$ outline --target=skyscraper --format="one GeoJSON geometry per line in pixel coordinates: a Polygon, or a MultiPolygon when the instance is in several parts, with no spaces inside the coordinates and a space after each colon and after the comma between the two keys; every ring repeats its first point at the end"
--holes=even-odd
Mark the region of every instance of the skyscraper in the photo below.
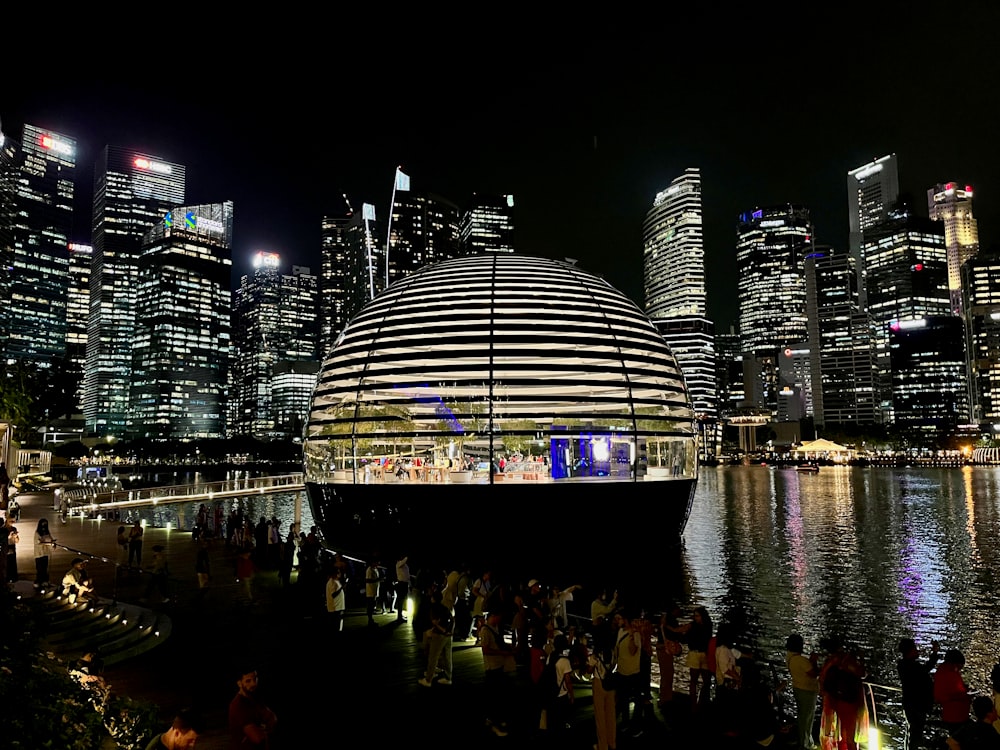
{"type": "Polygon", "coordinates": [[[643,224],[643,277],[645,296],[645,311],[669,345],[686,380],[701,432],[701,445],[713,456],[721,443],[721,432],[717,429],[719,412],[716,373],[714,324],[705,317],[706,301],[700,171],[696,168],[688,168],[665,189],[657,194],[643,224]]]}
{"type": "Polygon", "coordinates": [[[185,167],[160,158],[117,146],[106,146],[96,164],[93,215],[93,251],[87,345],[87,358],[84,376],[84,412],[87,434],[103,436],[119,435],[124,431],[131,379],[132,347],[135,321],[138,257],[145,234],[173,208],[183,203],[185,192],[185,167]]]}
{"type": "Polygon", "coordinates": [[[79,410],[82,414],[83,396],[83,375],[86,363],[87,338],[90,291],[90,278],[93,251],[92,246],[78,243],[70,243],[69,248],[69,282],[66,303],[66,317],[67,321],[66,342],[67,359],[80,375],[80,381],[77,396],[79,410]]]}
{"type": "Polygon", "coordinates": [[[496,195],[474,194],[462,214],[459,227],[461,248],[461,253],[466,256],[483,253],[515,253],[514,229],[514,195],[496,195]]]}
{"type": "Polygon", "coordinates": [[[392,216],[388,258],[390,284],[425,265],[442,260],[458,257],[459,247],[459,209],[457,205],[439,195],[410,191],[396,193],[392,216]]]}
{"type": "Polygon", "coordinates": [[[869,318],[861,309],[855,258],[848,253],[824,246],[815,248],[806,258],[804,266],[806,282],[809,329],[810,375],[812,382],[813,415],[816,426],[853,424],[874,425],[879,418],[874,383],[874,366],[869,318]]]}
{"type": "Polygon", "coordinates": [[[995,246],[984,249],[962,266],[966,337],[972,418],[973,422],[987,427],[994,433],[1000,431],[1000,247],[995,246]]]}
{"type": "Polygon", "coordinates": [[[800,348],[807,339],[806,294],[803,261],[812,249],[813,231],[808,209],[787,204],[754,210],[741,215],[737,227],[737,286],[739,310],[739,330],[742,349],[745,356],[756,360],[750,368],[746,390],[753,406],[769,409],[776,414],[778,383],[778,354],[787,347],[800,348]]]}
{"type": "Polygon", "coordinates": [[[898,199],[899,192],[897,160],[895,154],[889,154],[852,170],[848,172],[847,189],[849,224],[849,252],[855,260],[859,281],[860,300],[863,309],[867,307],[867,297],[866,265],[863,250],[863,239],[866,231],[885,220],[898,199]]]}
{"type": "Polygon", "coordinates": [[[229,374],[232,296],[231,287],[233,204],[228,202],[175,208],[145,234],[137,262],[134,328],[134,342],[131,348],[131,384],[127,425],[128,436],[168,439],[222,438],[225,434],[225,400],[229,374]]]}
{"type": "Polygon", "coordinates": [[[941,317],[929,317],[896,321],[890,328],[890,354],[892,378],[893,421],[896,425],[930,435],[951,435],[959,425],[968,424],[969,410],[965,352],[962,320],[956,316],[948,315],[941,317]]]}
{"type": "Polygon", "coordinates": [[[66,307],[69,262],[68,247],[73,221],[73,204],[76,164],[76,142],[70,137],[26,123],[16,159],[16,193],[13,226],[13,255],[5,313],[8,317],[7,359],[27,359],[45,366],[66,354],[66,307]]]}
{"type": "Polygon", "coordinates": [[[351,295],[351,267],[350,250],[347,238],[347,228],[353,214],[348,205],[347,213],[342,216],[326,216],[322,217],[321,236],[321,266],[320,283],[321,295],[320,356],[325,357],[336,338],[347,324],[351,295]]]}
{"type": "Polygon", "coordinates": [[[973,189],[968,184],[963,187],[953,181],[945,184],[939,184],[927,191],[929,218],[943,222],[948,264],[948,283],[953,314],[963,315],[962,304],[961,267],[970,258],[975,256],[979,249],[978,226],[972,210],[973,189]]]}
{"type": "MultiPolygon", "coordinates": [[[[867,269],[868,297],[867,311],[872,329],[872,340],[882,421],[887,424],[892,423],[893,381],[889,351],[891,330],[898,322],[943,317],[952,314],[948,286],[948,267],[943,228],[940,223],[914,215],[910,207],[903,204],[893,210],[885,221],[865,231],[863,250],[867,269]]],[[[914,341],[929,340],[917,336],[914,341]]]]}
{"type": "Polygon", "coordinates": [[[739,317],[739,330],[743,352],[772,356],[780,349],[803,342],[807,338],[805,282],[802,262],[812,248],[813,230],[808,209],[790,204],[754,210],[741,216],[737,228],[737,258],[739,317]]]}
{"type": "Polygon", "coordinates": [[[674,179],[666,189],[657,194],[643,224],[643,276],[646,314],[653,319],[674,317],[683,315],[705,317],[706,306],[704,250],[702,234],[702,212],[700,171],[696,168],[687,168],[683,175],[674,179]]]}
{"type": "MultiPolygon", "coordinates": [[[[279,254],[259,251],[254,258],[252,275],[244,275],[234,295],[233,318],[233,343],[234,351],[229,434],[234,435],[252,435],[265,439],[295,436],[287,433],[289,424],[301,426],[304,422],[308,406],[304,406],[297,420],[289,420],[286,413],[290,407],[287,402],[279,410],[274,401],[274,380],[276,371],[301,375],[304,371],[279,365],[292,362],[319,363],[318,291],[316,278],[307,267],[293,266],[291,274],[281,274],[279,254]]],[[[285,378],[291,388],[298,382],[295,378],[285,378]]]]}

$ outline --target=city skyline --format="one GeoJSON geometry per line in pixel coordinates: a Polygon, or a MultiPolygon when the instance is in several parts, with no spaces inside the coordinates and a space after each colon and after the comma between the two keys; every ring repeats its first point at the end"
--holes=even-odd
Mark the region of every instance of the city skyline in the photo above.
{"type": "MultiPolygon", "coordinates": [[[[760,31],[728,46],[694,36],[663,47],[626,35],[574,50],[569,43],[551,39],[481,65],[461,66],[462,56],[475,53],[470,42],[416,57],[430,68],[452,61],[440,82],[450,92],[443,105],[426,88],[403,78],[363,103],[346,98],[357,72],[343,85],[312,94],[293,87],[261,87],[263,61],[247,63],[215,91],[202,82],[189,97],[158,96],[160,76],[121,76],[113,79],[84,55],[72,77],[19,77],[7,83],[0,104],[0,129],[16,141],[25,123],[54,130],[78,140],[79,202],[88,206],[93,164],[106,144],[144,150],[188,167],[188,204],[234,201],[234,281],[247,272],[256,251],[277,252],[284,262],[319,268],[322,215],[342,211],[345,192],[356,211],[367,201],[385,218],[397,165],[411,177],[413,191],[437,193],[463,206],[473,192],[515,195],[518,252],[552,258],[576,257],[585,270],[601,274],[642,307],[642,223],[657,194],[690,167],[701,170],[709,316],[723,332],[736,321],[736,230],[740,214],[755,208],[792,203],[809,209],[818,242],[848,250],[848,221],[845,188],[848,171],[887,154],[897,154],[901,189],[924,214],[926,190],[951,180],[975,187],[974,208],[983,249],[998,242],[1000,159],[990,131],[997,105],[988,97],[988,85],[1000,68],[987,39],[998,11],[961,8],[943,18],[878,11],[863,29],[852,28],[850,18],[825,21],[792,48],[776,46],[779,33],[760,31]],[[739,79],[714,67],[730,60],[739,63],[739,79]]],[[[87,213],[78,215],[73,240],[89,243],[87,213]]],[[[291,63],[270,62],[277,77],[294,69],[291,63]]],[[[487,39],[480,57],[493,47],[487,39]]]]}

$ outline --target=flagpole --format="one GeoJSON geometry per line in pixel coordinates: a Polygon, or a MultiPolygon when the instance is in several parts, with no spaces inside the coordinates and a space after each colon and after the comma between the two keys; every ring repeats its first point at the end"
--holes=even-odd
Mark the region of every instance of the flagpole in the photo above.
{"type": "Polygon", "coordinates": [[[391,199],[390,201],[389,216],[387,224],[387,234],[385,254],[385,284],[387,288],[389,284],[389,256],[393,210],[395,202],[395,196],[398,191],[404,192],[409,190],[409,177],[402,171],[401,167],[397,167],[395,172],[391,199]]]}

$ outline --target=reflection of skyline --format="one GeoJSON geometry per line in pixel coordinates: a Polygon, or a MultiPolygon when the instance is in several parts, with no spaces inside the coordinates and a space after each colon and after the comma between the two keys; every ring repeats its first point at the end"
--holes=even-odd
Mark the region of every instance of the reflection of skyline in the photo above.
{"type": "Polygon", "coordinates": [[[825,468],[817,475],[802,476],[788,470],[759,467],[703,468],[691,518],[685,534],[685,560],[691,578],[692,604],[705,604],[716,619],[727,609],[746,612],[760,625],[755,644],[764,658],[783,663],[785,637],[799,631],[812,649],[825,634],[837,633],[862,648],[872,681],[895,686],[896,644],[900,636],[912,636],[925,648],[936,638],[946,648],[959,648],[966,656],[968,681],[973,689],[988,689],[986,676],[996,657],[995,625],[1000,611],[992,575],[1000,556],[1000,469],[891,469],[825,468]]]}

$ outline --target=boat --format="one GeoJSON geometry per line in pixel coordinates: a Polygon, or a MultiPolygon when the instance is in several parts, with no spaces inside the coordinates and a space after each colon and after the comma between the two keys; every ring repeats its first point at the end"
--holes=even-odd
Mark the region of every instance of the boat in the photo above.
{"type": "Polygon", "coordinates": [[[800,472],[814,473],[818,473],[820,469],[819,465],[815,463],[807,463],[796,466],[796,470],[800,472]]]}

